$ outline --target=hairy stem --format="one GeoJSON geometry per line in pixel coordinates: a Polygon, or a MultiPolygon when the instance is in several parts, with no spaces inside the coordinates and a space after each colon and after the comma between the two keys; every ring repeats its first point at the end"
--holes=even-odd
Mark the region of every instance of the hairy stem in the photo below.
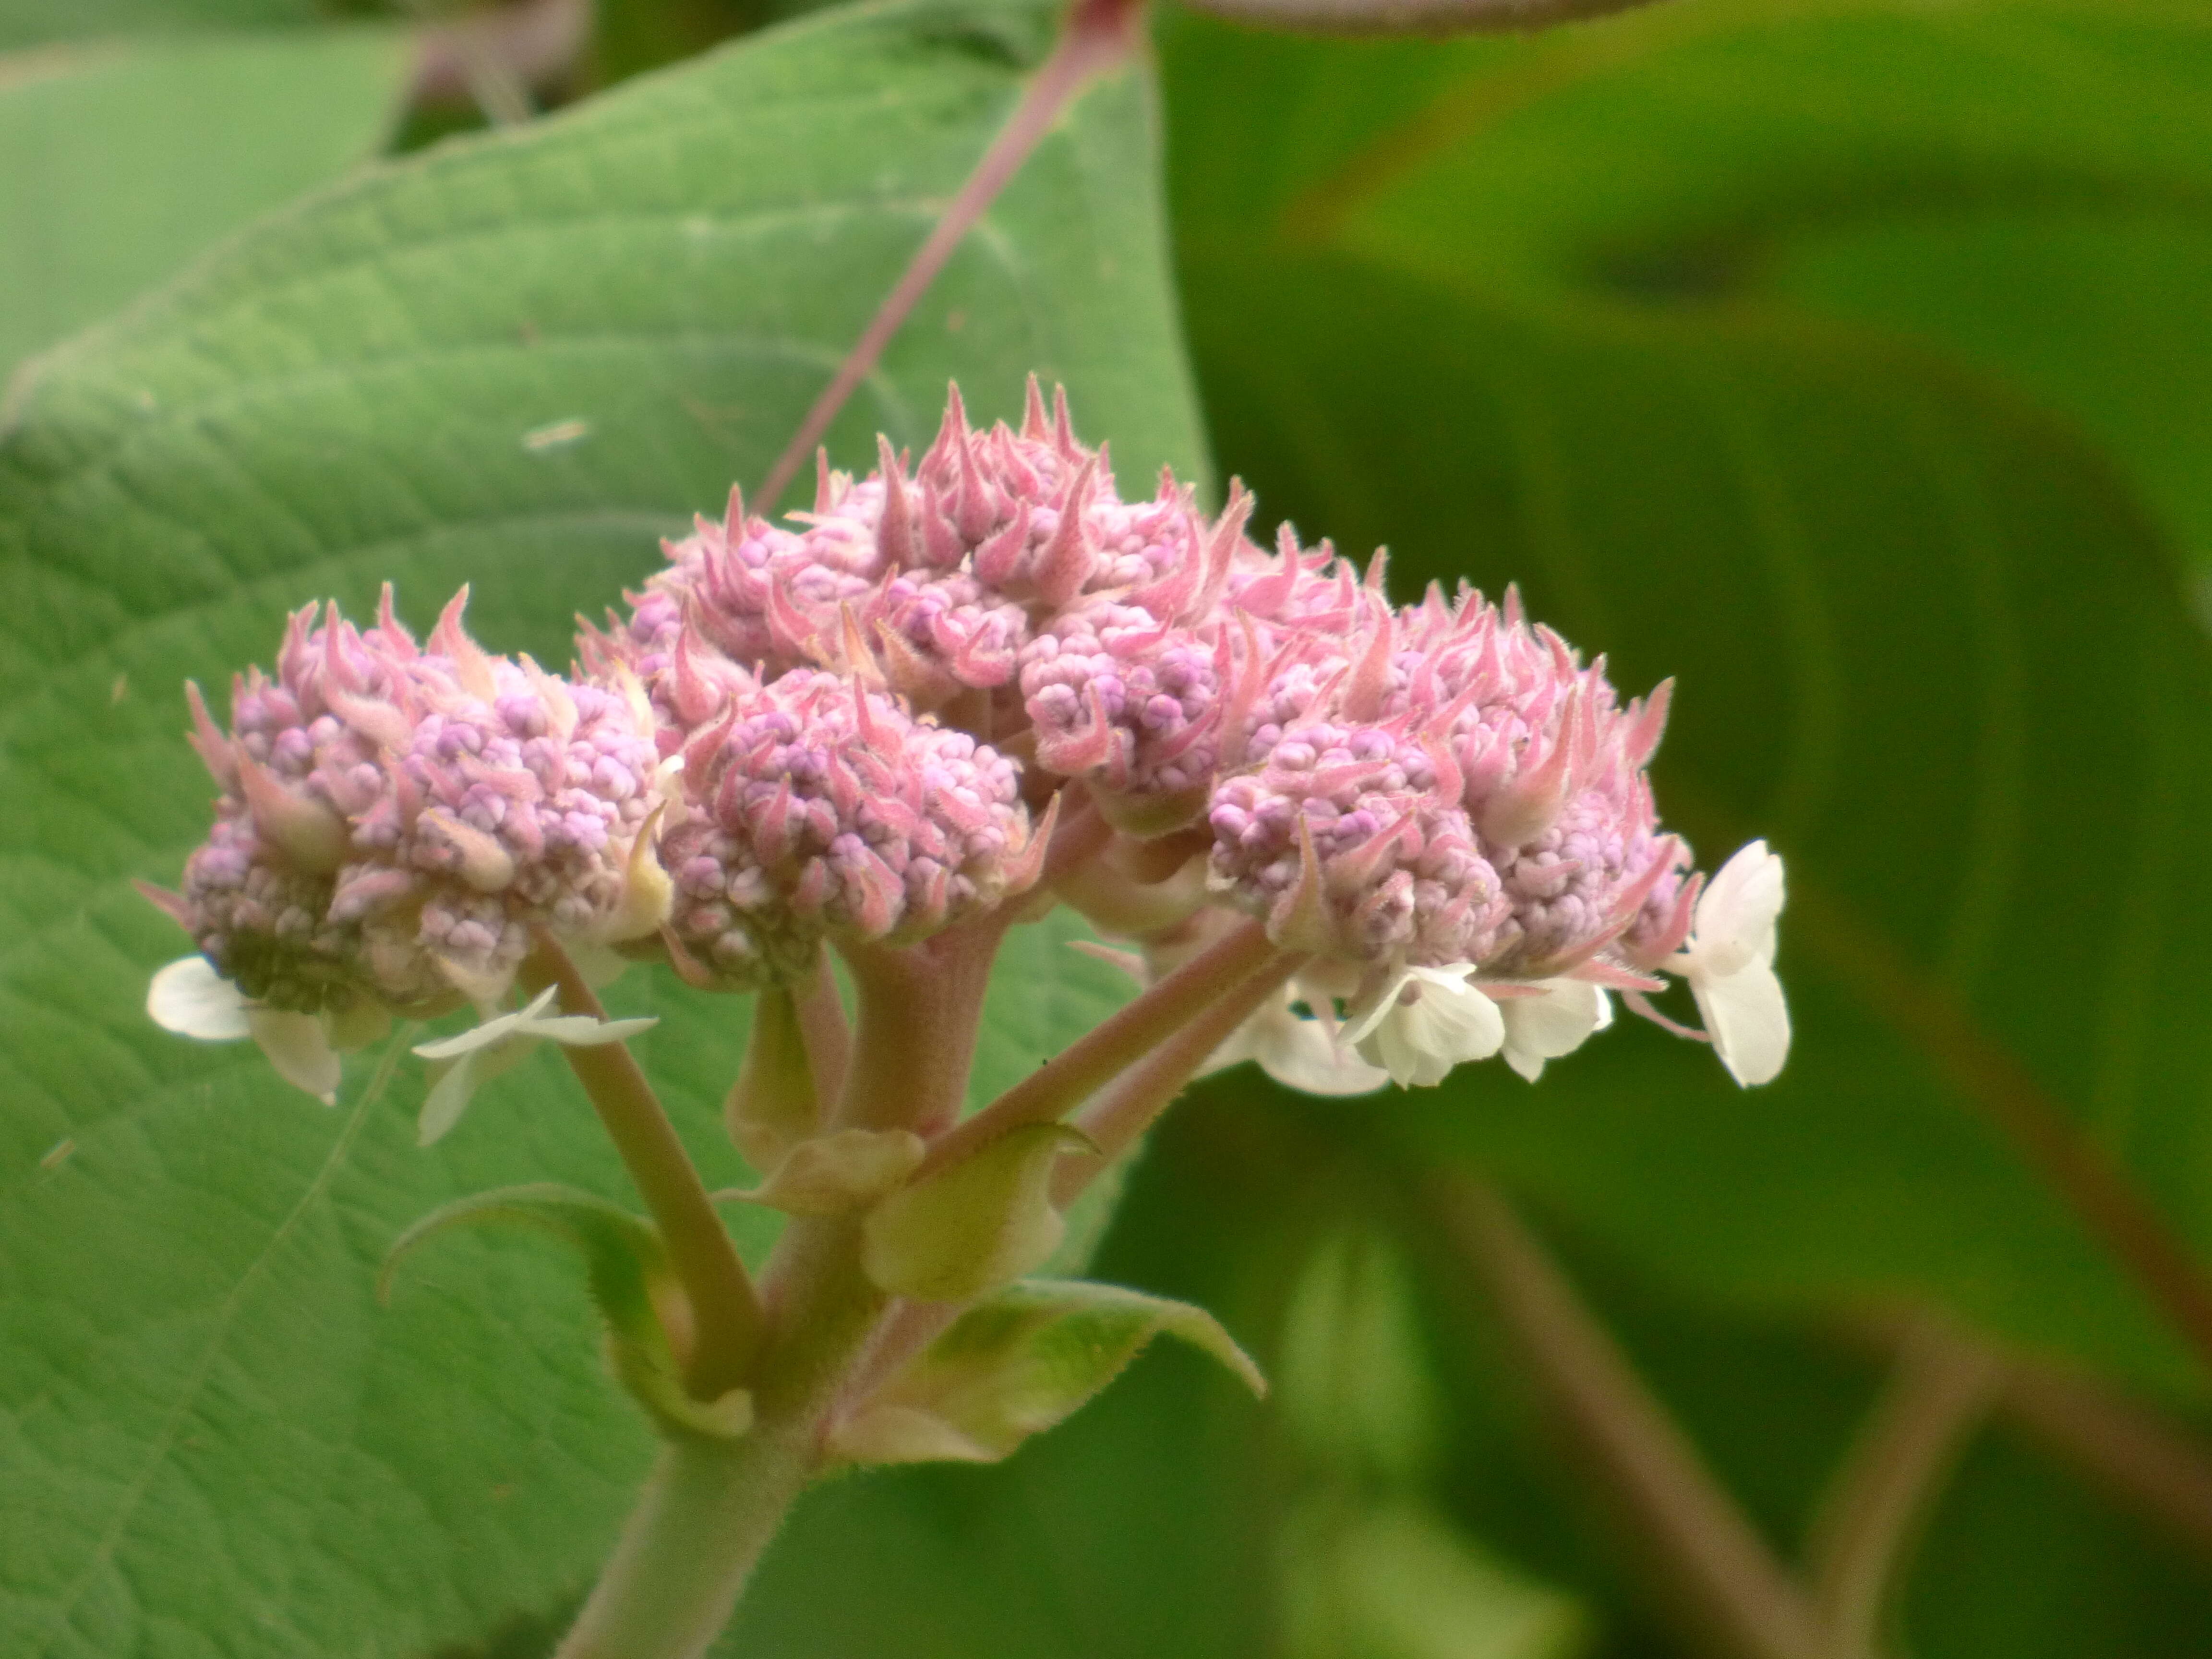
{"type": "Polygon", "coordinates": [[[885,1300],[860,1270],[857,1227],[849,1218],[795,1218],[780,1242],[769,1280],[772,1321],[753,1389],[756,1420],[745,1436],[729,1443],[683,1436],[668,1440],[607,1567],[556,1659],[699,1659],[725,1626],[756,1565],[794,1501],[819,1471],[822,1427],[842,1378],[861,1350],[885,1300]]]}
{"type": "Polygon", "coordinates": [[[817,1101],[826,1104],[839,1098],[849,1053],[851,1038],[841,996],[827,951],[817,951],[814,969],[805,983],[793,988],[794,1010],[817,1101]]]}
{"type": "Polygon", "coordinates": [[[1134,50],[1136,21],[1142,13],[1135,0],[1076,0],[1053,52],[1028,87],[1016,109],[955,196],[814,404],[765,479],[757,498],[769,511],[851,394],[875,367],[882,353],[963,239],[1021,167],[1066,107],[1093,77],[1127,59],[1134,50]]]}
{"type": "Polygon", "coordinates": [[[1440,1217],[1484,1284],[1569,1443],[1652,1558],[1656,1582],[1693,1639],[1696,1651],[1753,1659],[1822,1659],[1827,1650],[1814,1610],[1791,1576],[1703,1462],[1697,1451],[1502,1194],[1485,1183],[1463,1177],[1440,1182],[1433,1191],[1440,1217]]]}
{"type": "MultiPolygon", "coordinates": [[[[1278,954],[1259,921],[1245,922],[1164,978],[934,1143],[916,1178],[950,1165],[1012,1128],[1062,1118],[1139,1056],[1182,1026],[1213,1000],[1242,983],[1278,954]]],[[[1203,1053],[1190,1066],[1204,1063],[1203,1053]]]]}
{"type": "MultiPolygon", "coordinates": [[[[625,1044],[562,1048],[661,1233],[671,1266],[690,1302],[696,1320],[696,1338],[685,1381],[701,1399],[714,1400],[744,1382],[763,1336],[760,1301],[696,1170],[660,1103],[625,1044]]],[[[532,993],[556,985],[562,1012],[605,1018],[605,1009],[559,945],[541,933],[520,970],[520,981],[532,993]]]]}
{"type": "Polygon", "coordinates": [[[955,1121],[964,1098],[989,972],[1005,928],[999,916],[988,915],[910,947],[848,946],[842,951],[859,990],[859,1020],[832,1127],[912,1128],[927,1136],[955,1121]]]}
{"type": "Polygon", "coordinates": [[[808,1438],[799,1424],[760,1425],[733,1443],[686,1437],[666,1442],[609,1563],[556,1659],[686,1659],[704,1652],[726,1624],[753,1568],[812,1473],[808,1438]]]}
{"type": "Polygon", "coordinates": [[[1906,1561],[1958,1458],[1996,1397],[2006,1367],[1991,1351],[1954,1333],[1936,1316],[1916,1320],[1904,1340],[1891,1380],[1823,1501],[1807,1551],[1815,1607],[1825,1625],[1833,1659],[1863,1659],[1875,1651],[1906,1561]]]}

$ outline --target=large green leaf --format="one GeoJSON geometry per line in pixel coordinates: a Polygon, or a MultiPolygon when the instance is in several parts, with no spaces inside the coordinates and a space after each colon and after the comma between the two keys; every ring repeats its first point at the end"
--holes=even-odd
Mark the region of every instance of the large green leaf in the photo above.
{"type": "Polygon", "coordinates": [[[2147,1300],[1991,1125],[1989,1111],[2029,1106],[2065,1117],[2130,1170],[2200,1257],[2212,1246],[2212,1115],[2206,1113],[2212,895],[2191,846],[2212,786],[2201,728],[2212,666],[2181,602],[2172,553],[2115,472],[2068,431],[1908,343],[1804,317],[1662,301],[1652,258],[1748,218],[1810,213],[1840,190],[2034,172],[2196,177],[2209,100],[2201,22],[2142,9],[1826,4],[1790,13],[1717,4],[1654,10],[1535,41],[1416,49],[1283,43],[1191,22],[1170,36],[1170,132],[1193,336],[1223,458],[1279,514],[1357,550],[1388,541],[1399,578],[1522,581],[1532,605],[1638,692],[1671,673],[1681,685],[1656,776],[1662,808],[1713,863],[1753,834],[1771,837],[1791,863],[1780,966],[1797,1015],[1798,1048],[1777,1086],[1739,1093],[1705,1054],[1630,1021],[1528,1088],[1495,1066],[1463,1070],[1439,1093],[1375,1104],[1420,1146],[1487,1160],[1652,1264],[1710,1289],[1768,1302],[1934,1293],[2017,1336],[2179,1384],[2189,1365],[2147,1300]]]}
{"type": "Polygon", "coordinates": [[[374,152],[397,112],[408,45],[397,31],[350,31],[64,48],[0,58],[0,381],[21,358],[106,315],[244,223],[339,175],[374,152]]]}
{"type": "MultiPolygon", "coordinates": [[[[328,591],[358,606],[388,574],[418,623],[465,578],[486,641],[565,658],[568,612],[603,603],[657,562],[653,538],[759,474],[1014,101],[1050,36],[1048,10],[951,3],[872,7],[821,16],[514,134],[452,145],[387,167],[240,241],[121,324],[48,360],[0,434],[0,787],[11,807],[1,836],[0,1176],[0,1650],[49,1659],[91,1655],[414,1653],[489,1633],[510,1610],[552,1611],[588,1578],[645,1464],[647,1436],[600,1370],[578,1275],[543,1249],[455,1238],[386,1313],[373,1303],[374,1263],[408,1221],[459,1194],[518,1181],[554,1181],[631,1202],[581,1101],[548,1061],[502,1079],[433,1152],[413,1147],[414,1061],[374,1101],[357,1071],[333,1115],[275,1083],[248,1054],[167,1038],[139,1012],[145,975],[180,942],[126,887],[133,875],[168,881],[203,826],[206,787],[180,742],[177,684],[270,654],[285,608],[328,591]],[[525,437],[580,422],[565,444],[525,437]]],[[[1132,474],[1203,464],[1167,297],[1145,80],[1133,71],[1103,80],[1073,109],[957,257],[832,438],[840,459],[865,460],[869,428],[926,441],[950,373],[986,415],[1014,409],[1027,369],[1067,380],[1084,429],[1110,437],[1132,474]]],[[[614,989],[624,1011],[664,1013],[641,1046],[714,1183],[744,1180],[714,1115],[739,1049],[744,1009],[635,972],[614,989]]],[[[1112,1005],[1115,975],[1030,928],[989,1016],[984,1063],[1007,1081],[1112,1005]]]]}
{"type": "Polygon", "coordinates": [[[375,9],[369,6],[349,7],[320,0],[0,0],[0,47],[41,45],[52,42],[136,34],[173,34],[190,31],[310,24],[343,12],[375,9]]]}

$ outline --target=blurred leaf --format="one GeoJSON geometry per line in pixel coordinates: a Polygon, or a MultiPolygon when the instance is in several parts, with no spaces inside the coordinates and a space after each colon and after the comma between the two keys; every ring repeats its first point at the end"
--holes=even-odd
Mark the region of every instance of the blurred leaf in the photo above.
{"type": "Polygon", "coordinates": [[[2127,202],[2118,205],[1988,210],[1931,222],[1818,225],[1771,251],[1757,279],[1759,291],[1942,345],[2047,409],[2069,417],[2099,443],[2172,538],[2201,569],[2212,569],[2212,203],[2185,211],[2127,202]]]}
{"type": "MultiPolygon", "coordinates": [[[[372,1304],[373,1268],[400,1228],[441,1201],[515,1181],[555,1181],[622,1200],[622,1177],[576,1091],[544,1055],[487,1089],[459,1129],[427,1154],[411,1146],[412,1086],[326,1115],[276,1085],[249,1053],[167,1038],[141,1015],[145,973],[179,946],[125,879],[171,879],[205,818],[174,687],[271,654],[285,609],[325,591],[359,608],[390,575],[416,620],[465,579],[487,642],[563,659],[572,610],[601,605],[656,565],[653,539],[762,471],[1006,112],[1049,36],[1049,9],[942,3],[826,15],[515,133],[456,144],[388,167],[240,240],[113,328],[48,359],[0,434],[0,781],[11,807],[0,837],[0,1060],[10,1107],[1,1127],[0,1651],[49,1659],[216,1647],[237,1656],[418,1653],[557,1608],[592,1573],[646,1462],[647,1435],[601,1373],[574,1271],[538,1249],[456,1237],[386,1314],[372,1304]]],[[[1134,72],[1103,82],[1070,112],[942,278],[831,441],[852,461],[876,424],[905,444],[928,436],[951,372],[986,415],[1013,410],[1027,369],[1067,380],[1084,429],[1112,438],[1132,472],[1203,465],[1168,302],[1145,82],[1134,72]]],[[[633,972],[609,1000],[664,1019],[640,1044],[714,1186],[744,1179],[715,1121],[745,1010],[633,972]]],[[[981,1087],[1025,1072],[1121,994],[1114,972],[1027,928],[987,1018],[981,1087]]]]}
{"type": "MultiPolygon", "coordinates": [[[[1287,88],[1328,76],[1327,112],[1304,111],[1279,162],[1272,152],[1253,170],[1294,240],[1346,248],[1410,273],[1541,299],[1751,316],[1783,312],[1848,319],[1937,345],[2094,437],[2200,566],[2212,560],[2212,22],[2203,7],[2147,0],[1981,0],[1932,12],[1868,0],[1828,0],[1784,9],[1740,0],[1703,0],[1598,28],[1558,32],[1534,42],[1331,56],[1244,44],[1243,72],[1287,88]],[[1366,131],[1359,111],[1395,118],[1387,136],[1366,131]]],[[[1243,146],[1193,159],[1212,195],[1244,167],[1243,146]]]]}
{"type": "Polygon", "coordinates": [[[1425,1504],[1403,1500],[1375,1507],[1310,1503],[1291,1518],[1285,1538],[1283,1574],[1287,1654],[1293,1659],[1565,1659],[1589,1650],[1592,1629],[1574,1601],[1509,1571],[1425,1504]]]}
{"type": "Polygon", "coordinates": [[[1429,1474],[1436,1461],[1441,1412],[1405,1266],[1378,1236],[1346,1230],[1325,1237],[1296,1282],[1284,1319],[1277,1378],[1284,1419],[1309,1457],[1352,1480],[1379,1476],[1395,1486],[1411,1486],[1429,1474]]]}
{"type": "Polygon", "coordinates": [[[1780,964],[1800,1042],[1779,1085],[1740,1093],[1703,1052],[1631,1021],[1527,1089],[1496,1066],[1463,1068],[1444,1089],[1392,1102],[1383,1119],[1429,1152],[1479,1158],[1682,1280],[1765,1304],[1928,1293],[2018,1338],[2185,1387],[2196,1375],[2145,1299],[1982,1115],[2030,1091],[2126,1164],[2201,1256],[2212,1243],[2212,1056],[2206,866],[2187,851],[2212,800],[2201,726],[2212,665],[2180,603],[2170,550],[2096,453],[1961,372],[1868,331],[1620,293],[1639,251],[1706,245],[1717,226],[1811,208],[1845,188],[2051,172],[2191,178],[2207,155],[2202,18],[2148,8],[1978,5],[1923,13],[1866,3],[1772,12],[1729,4],[1664,8],[1530,42],[1396,49],[1292,44],[1187,21],[1169,35],[1172,157],[1193,337],[1223,457],[1280,514],[1357,552],[1387,540],[1399,579],[1522,582],[1534,613],[1609,660],[1625,690],[1682,679],[1656,779],[1662,810],[1714,863],[1753,834],[1770,836],[1792,866],[1780,964]]]}
{"type": "Polygon", "coordinates": [[[313,23],[347,11],[374,9],[369,5],[346,6],[333,0],[0,0],[0,49],[131,34],[170,34],[204,29],[251,28],[313,23]]]}
{"type": "Polygon", "coordinates": [[[374,153],[388,130],[403,90],[408,43],[396,32],[351,31],[54,49],[0,58],[0,290],[9,297],[0,314],[0,382],[20,360],[99,319],[173,272],[240,225],[341,174],[374,153]]]}

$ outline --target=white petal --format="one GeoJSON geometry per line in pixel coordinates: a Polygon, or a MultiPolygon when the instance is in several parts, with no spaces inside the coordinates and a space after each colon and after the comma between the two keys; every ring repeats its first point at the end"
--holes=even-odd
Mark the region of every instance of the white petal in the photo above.
{"type": "Polygon", "coordinates": [[[1760,840],[1745,845],[1725,863],[1698,900],[1690,950],[1693,957],[1711,976],[1727,976],[1754,961],[1771,961],[1775,952],[1777,920],[1786,898],[1784,861],[1760,840]]]}
{"type": "Polygon", "coordinates": [[[1251,1055],[1268,1075],[1285,1085],[1307,1094],[1328,1097],[1346,1097],[1375,1092],[1392,1080],[1387,1073],[1362,1060],[1352,1048],[1333,1041],[1320,1020],[1300,1018],[1286,1011],[1255,1034],[1251,1055]]]}
{"type": "Polygon", "coordinates": [[[1610,1001],[1601,988],[1586,981],[1559,977],[1544,981],[1540,995],[1505,1000],[1499,1006],[1505,1030],[1504,1057],[1509,1066],[1532,1083],[1538,1079],[1547,1060],[1569,1054],[1611,1018],[1610,1001]]]}
{"type": "Polygon", "coordinates": [[[1504,1028],[1499,1005],[1476,988],[1447,980],[1431,980],[1424,984],[1419,1000],[1402,1009],[1400,1016],[1413,1039],[1425,1051],[1444,1059],[1448,1065],[1486,1059],[1498,1053],[1504,1040],[1504,1028]]]}
{"type": "Polygon", "coordinates": [[[1433,985],[1453,990],[1475,971],[1475,963],[1463,962],[1442,968],[1401,968],[1373,997],[1352,1011],[1343,1040],[1356,1045],[1370,1036],[1385,1017],[1401,1006],[1404,994],[1409,987],[1418,988],[1433,985]]]}
{"type": "Polygon", "coordinates": [[[525,1035],[568,1047],[597,1047],[620,1042],[650,1029],[658,1024],[658,1016],[607,1020],[580,1015],[545,1018],[527,1021],[522,1029],[525,1035]]]}
{"type": "Polygon", "coordinates": [[[1790,1024],[1782,988],[1771,966],[1756,961],[1735,974],[1722,976],[1692,975],[1690,984],[1717,1054],[1740,1085],[1750,1086],[1771,1081],[1783,1067],[1790,1042],[1790,1024]]]}
{"type": "Polygon", "coordinates": [[[457,1059],[465,1054],[501,1043],[543,1012],[556,995],[556,988],[548,987],[522,1009],[486,1018],[469,1030],[447,1038],[417,1045],[411,1050],[416,1056],[434,1060],[457,1059]]]}
{"type": "Polygon", "coordinates": [[[1386,1005],[1380,1018],[1365,1022],[1372,1030],[1357,1046],[1362,1057],[1387,1069],[1400,1086],[1431,1086],[1440,1082],[1457,1063],[1489,1058],[1504,1044],[1504,1030],[1498,1004],[1478,989],[1462,982],[1468,968],[1441,970],[1417,969],[1407,971],[1419,994],[1413,1003],[1395,1000],[1386,1005]]]}
{"type": "Polygon", "coordinates": [[[223,1042],[240,1040],[250,1035],[245,998],[234,983],[222,978],[205,957],[197,954],[167,964],[152,976],[146,1002],[148,1014],[161,1027],[173,1033],[202,1041],[223,1042]]]}
{"type": "Polygon", "coordinates": [[[458,1122],[470,1102],[479,1079],[476,1075],[477,1055],[473,1051],[441,1066],[418,1115],[418,1146],[428,1146],[442,1138],[458,1122]]]}
{"type": "Polygon", "coordinates": [[[434,1064],[430,1072],[433,1085],[418,1117],[418,1145],[428,1146],[448,1132],[460,1118],[476,1091],[523,1061],[537,1046],[535,1036],[526,1031],[512,1034],[493,1045],[471,1048],[454,1059],[434,1064]]]}
{"type": "Polygon", "coordinates": [[[331,1046],[319,1017],[252,1006],[246,1013],[250,1033],[281,1078],[319,1098],[325,1105],[334,1105],[342,1071],[338,1056],[331,1046]]]}

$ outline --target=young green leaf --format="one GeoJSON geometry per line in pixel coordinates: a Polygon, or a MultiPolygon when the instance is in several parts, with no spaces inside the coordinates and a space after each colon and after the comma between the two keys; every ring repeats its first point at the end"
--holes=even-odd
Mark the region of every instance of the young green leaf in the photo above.
{"type": "Polygon", "coordinates": [[[752,1406],[746,1392],[736,1389],[711,1402],[694,1399],[684,1387],[679,1359],[672,1344],[671,1329],[689,1334],[691,1310],[668,1264],[659,1233],[651,1224],[593,1194],[554,1183],[533,1183],[476,1194],[442,1206],[414,1224],[393,1243],[379,1278],[380,1299],[388,1299],[393,1274],[401,1260],[433,1236],[458,1227],[519,1224],[543,1230],[575,1246],[585,1258],[592,1301],[606,1323],[609,1357],[617,1377],[665,1431],[733,1438],[750,1426],[752,1406]]]}
{"type": "Polygon", "coordinates": [[[863,1224],[863,1265],[871,1280],[886,1291],[921,1300],[959,1302],[1006,1285],[1043,1263],[1061,1243],[1066,1224],[1050,1202],[1049,1182],[1057,1159],[1068,1152],[1093,1148],[1086,1137],[1063,1124],[1024,1125],[1000,1135],[961,1162],[892,1193],[871,1211],[863,1224]]]}
{"type": "Polygon", "coordinates": [[[1027,1438],[1061,1422],[1107,1386],[1156,1334],[1170,1334],[1212,1356],[1259,1395],[1267,1386],[1257,1367],[1213,1317],[1200,1308],[1092,1281],[1039,1280],[1011,1285],[968,1312],[920,1357],[832,1432],[832,1454],[851,1462],[879,1463],[945,1461],[994,1462],[1008,1456],[1027,1438]]]}

